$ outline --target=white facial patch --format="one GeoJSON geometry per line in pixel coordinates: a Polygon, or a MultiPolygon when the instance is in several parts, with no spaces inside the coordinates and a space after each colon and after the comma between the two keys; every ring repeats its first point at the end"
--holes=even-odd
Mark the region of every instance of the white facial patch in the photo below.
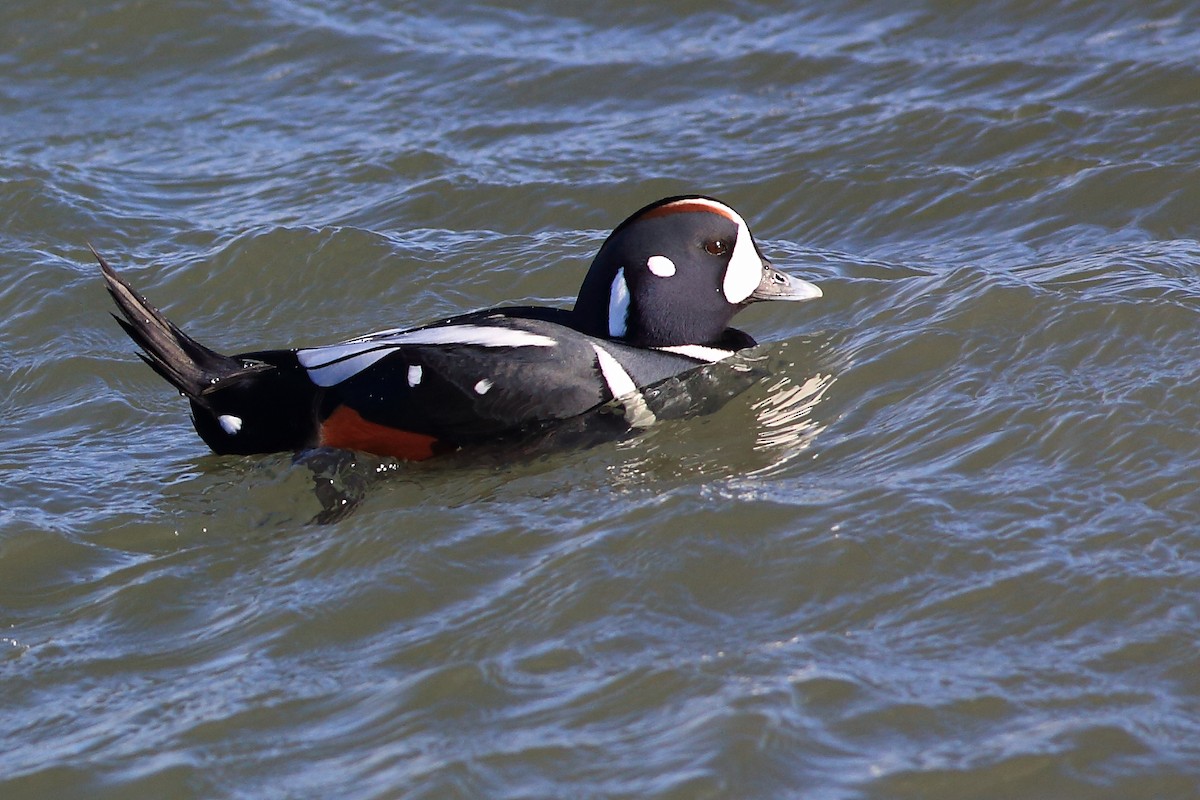
{"type": "Polygon", "coordinates": [[[233,415],[226,414],[218,416],[218,420],[220,426],[227,434],[234,435],[238,433],[242,427],[243,421],[241,418],[233,415]]]}
{"type": "Polygon", "coordinates": [[[407,382],[410,387],[416,387],[421,382],[423,374],[423,368],[419,365],[412,365],[408,367],[407,374],[407,382]]]}
{"type": "Polygon", "coordinates": [[[749,229],[743,218],[735,211],[723,203],[708,198],[688,197],[662,207],[659,211],[668,211],[674,207],[686,210],[706,208],[734,222],[737,227],[737,235],[722,284],[722,291],[727,301],[735,305],[744,302],[758,286],[762,278],[763,265],[754,245],[749,229]]]}
{"type": "Polygon", "coordinates": [[[738,227],[737,237],[727,267],[721,290],[730,304],[740,304],[748,298],[758,286],[763,276],[763,263],[757,252],[745,222],[739,216],[736,220],[738,227]]]}
{"type": "Polygon", "coordinates": [[[614,338],[620,338],[626,335],[630,300],[628,287],[625,277],[623,268],[619,268],[616,273],[610,291],[608,326],[610,336],[614,338]]]}
{"type": "Polygon", "coordinates": [[[647,261],[647,266],[651,273],[659,277],[665,278],[673,276],[676,272],[676,267],[673,261],[666,256],[658,255],[653,255],[647,261]]]}
{"type": "Polygon", "coordinates": [[[473,387],[475,392],[480,395],[486,394],[494,385],[492,381],[486,378],[482,378],[473,387]]]}

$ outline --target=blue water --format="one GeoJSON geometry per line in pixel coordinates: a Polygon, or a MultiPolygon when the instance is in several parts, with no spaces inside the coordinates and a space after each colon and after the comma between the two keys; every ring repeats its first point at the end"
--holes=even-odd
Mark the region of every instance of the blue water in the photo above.
{"type": "Polygon", "coordinates": [[[1200,21],[1189,3],[669,3],[375,4],[322,2],[17,2],[0,7],[0,363],[0,798],[79,797],[1192,798],[1200,795],[1200,672],[1196,670],[1200,433],[1200,62],[1200,21]],[[182,400],[144,366],[112,319],[88,242],[201,342],[225,351],[309,345],[513,301],[568,305],[606,231],[646,201],[692,190],[720,196],[743,213],[771,260],[823,287],[819,302],[748,309],[737,322],[765,344],[753,354],[769,374],[713,415],[662,424],[631,440],[516,459],[491,452],[416,465],[369,458],[212,457],[193,433],[182,400]],[[343,515],[322,515],[321,480],[352,500],[343,515]]]}

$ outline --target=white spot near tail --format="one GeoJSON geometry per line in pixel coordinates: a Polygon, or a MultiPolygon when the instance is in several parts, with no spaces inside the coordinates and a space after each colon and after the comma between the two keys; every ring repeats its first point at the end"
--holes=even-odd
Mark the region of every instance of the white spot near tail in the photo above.
{"type": "Polygon", "coordinates": [[[408,367],[407,374],[407,382],[410,387],[416,387],[421,382],[423,371],[421,365],[412,365],[408,367]]]}
{"type": "Polygon", "coordinates": [[[476,383],[473,388],[477,394],[482,395],[488,392],[493,386],[493,382],[487,378],[483,378],[476,383]]]}
{"type": "Polygon", "coordinates": [[[227,414],[223,414],[218,417],[218,421],[222,429],[229,435],[236,435],[241,429],[244,421],[239,417],[227,414]]]}
{"type": "Polygon", "coordinates": [[[676,272],[676,267],[673,261],[666,256],[658,255],[653,255],[647,261],[647,266],[651,273],[659,277],[665,278],[673,276],[676,272]]]}
{"type": "Polygon", "coordinates": [[[627,331],[628,317],[630,301],[628,285],[625,279],[624,268],[619,268],[616,273],[610,290],[609,317],[608,321],[609,335],[614,338],[624,337],[627,331]]]}

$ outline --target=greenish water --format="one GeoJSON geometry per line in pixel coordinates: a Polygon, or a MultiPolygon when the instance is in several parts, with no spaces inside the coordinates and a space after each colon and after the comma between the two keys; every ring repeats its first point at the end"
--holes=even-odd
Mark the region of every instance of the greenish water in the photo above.
{"type": "Polygon", "coordinates": [[[0,665],[0,797],[1195,798],[1200,792],[1199,556],[1200,490],[1200,20],[1188,3],[669,3],[371,4],[343,2],[16,2],[0,6],[0,665]],[[365,459],[314,468],[289,456],[214,458],[192,433],[183,402],[139,361],[116,324],[85,243],[91,242],[198,339],[221,350],[308,345],[512,301],[568,304],[605,232],[645,201],[688,190],[718,195],[743,212],[771,260],[821,285],[826,297],[799,307],[755,307],[739,317],[772,373],[712,416],[663,424],[632,440],[534,457],[412,465],[365,459]],[[359,505],[338,521],[318,526],[314,476],[351,489],[359,505]]]}

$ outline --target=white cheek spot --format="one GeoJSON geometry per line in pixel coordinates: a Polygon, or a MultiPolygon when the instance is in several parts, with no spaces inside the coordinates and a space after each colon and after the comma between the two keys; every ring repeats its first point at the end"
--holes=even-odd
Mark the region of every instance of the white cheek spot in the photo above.
{"type": "Polygon", "coordinates": [[[653,255],[647,261],[647,266],[651,273],[659,277],[665,278],[673,276],[676,272],[676,266],[668,257],[660,255],[653,255]]]}
{"type": "Polygon", "coordinates": [[[407,382],[410,387],[416,387],[421,382],[423,371],[421,365],[412,365],[408,367],[407,374],[407,382]]]}
{"type": "Polygon", "coordinates": [[[610,291],[609,314],[608,323],[609,335],[614,338],[624,337],[627,331],[629,305],[630,301],[628,287],[624,273],[624,268],[619,268],[616,273],[610,291]]]}
{"type": "Polygon", "coordinates": [[[483,378],[476,383],[473,388],[476,393],[480,395],[486,394],[493,386],[493,382],[487,378],[483,378]]]}
{"type": "Polygon", "coordinates": [[[740,304],[750,296],[762,280],[763,264],[754,245],[748,227],[738,218],[738,231],[734,247],[728,263],[722,286],[722,290],[728,302],[732,304],[740,304]]]}
{"type": "Polygon", "coordinates": [[[227,434],[234,435],[238,433],[242,427],[243,421],[241,418],[233,415],[226,414],[218,416],[218,420],[220,426],[227,434]]]}

